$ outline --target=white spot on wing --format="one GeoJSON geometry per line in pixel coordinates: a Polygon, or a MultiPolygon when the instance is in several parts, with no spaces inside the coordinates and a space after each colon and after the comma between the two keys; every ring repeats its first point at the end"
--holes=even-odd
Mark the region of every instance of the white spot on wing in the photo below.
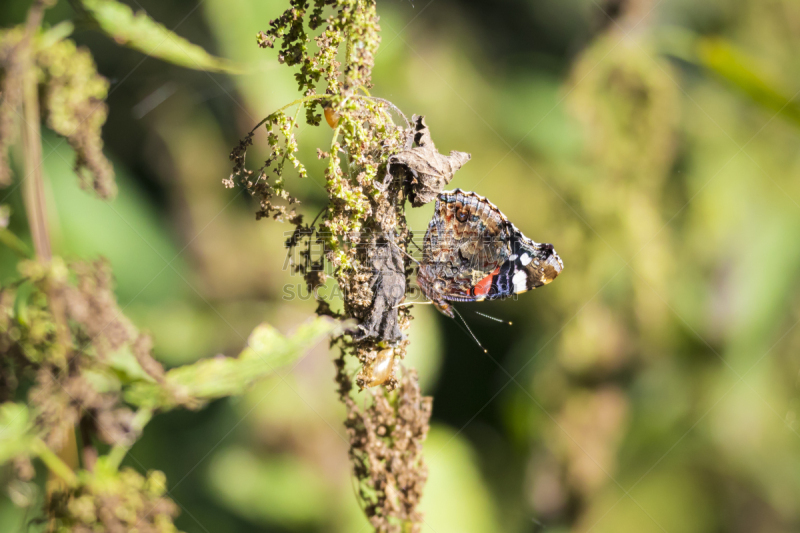
{"type": "Polygon", "coordinates": [[[527,253],[523,253],[520,258],[520,262],[523,266],[527,266],[532,261],[532,257],[528,254],[527,253]]]}
{"type": "Polygon", "coordinates": [[[527,284],[526,286],[527,278],[527,273],[521,270],[516,272],[513,276],[512,281],[514,292],[523,292],[527,290],[527,284]]]}
{"type": "Polygon", "coordinates": [[[515,254],[511,254],[508,259],[512,261],[516,260],[518,256],[515,254]]]}

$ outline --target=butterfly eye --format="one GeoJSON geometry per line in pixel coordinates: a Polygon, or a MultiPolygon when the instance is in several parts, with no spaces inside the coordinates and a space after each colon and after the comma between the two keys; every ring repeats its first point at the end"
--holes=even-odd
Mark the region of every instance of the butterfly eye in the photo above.
{"type": "Polygon", "coordinates": [[[464,209],[457,212],[456,217],[460,222],[464,223],[468,220],[469,216],[469,214],[466,209],[464,209]]]}

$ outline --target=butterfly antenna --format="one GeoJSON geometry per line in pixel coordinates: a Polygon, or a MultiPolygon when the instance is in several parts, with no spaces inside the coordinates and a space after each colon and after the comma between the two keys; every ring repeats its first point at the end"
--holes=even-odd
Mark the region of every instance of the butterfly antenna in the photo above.
{"type": "Polygon", "coordinates": [[[412,238],[410,241],[410,243],[414,245],[419,251],[424,253],[423,250],[417,243],[413,238],[413,235],[412,238]]]}
{"type": "Polygon", "coordinates": [[[388,242],[390,242],[402,253],[406,256],[412,261],[418,265],[421,263],[401,248],[393,241],[389,240],[388,242]]]}
{"type": "Polygon", "coordinates": [[[451,307],[455,313],[459,317],[466,328],[466,330],[473,339],[478,346],[482,349],[484,353],[488,353],[488,350],[484,348],[484,347],[477,338],[469,327],[467,323],[459,311],[453,306],[451,307]]]}
{"type": "Polygon", "coordinates": [[[514,323],[510,321],[503,320],[499,318],[476,311],[472,311],[476,314],[486,318],[494,321],[497,322],[506,324],[510,326],[514,323]]]}
{"type": "Polygon", "coordinates": [[[435,302],[431,301],[427,301],[419,302],[413,301],[415,302],[406,302],[393,306],[393,308],[397,308],[406,306],[415,305],[421,305],[432,304],[435,302]]]}

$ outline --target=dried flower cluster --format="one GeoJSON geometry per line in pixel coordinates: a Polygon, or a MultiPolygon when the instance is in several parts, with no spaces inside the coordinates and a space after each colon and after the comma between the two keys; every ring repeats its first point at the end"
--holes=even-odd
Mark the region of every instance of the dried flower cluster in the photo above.
{"type": "MultiPolygon", "coordinates": [[[[620,386],[620,376],[632,375],[646,367],[650,357],[673,350],[675,339],[664,326],[677,318],[667,301],[652,296],[668,294],[676,276],[686,274],[681,250],[664,215],[669,189],[674,170],[680,117],[680,88],[675,84],[667,58],[649,55],[644,34],[613,23],[574,62],[569,95],[565,100],[575,117],[583,123],[586,133],[586,167],[594,181],[563,180],[560,191],[568,198],[575,198],[574,208],[591,223],[571,245],[584,254],[573,263],[583,271],[572,277],[565,296],[559,303],[562,311],[586,304],[579,314],[565,324],[557,342],[553,367],[543,367],[537,380],[559,383],[558,391],[549,395],[554,422],[543,430],[546,451],[537,457],[531,470],[531,485],[539,487],[531,497],[533,506],[544,522],[559,522],[568,517],[581,528],[592,504],[624,467],[619,461],[624,437],[632,428],[637,400],[630,398],[630,387],[620,386]],[[627,256],[632,275],[625,279],[624,298],[617,301],[605,296],[586,301],[586,294],[600,294],[603,278],[591,272],[605,255],[616,257],[617,252],[627,256]],[[593,247],[598,235],[615,246],[602,252],[593,247]]],[[[619,12],[625,20],[627,8],[619,12]]],[[[637,14],[631,24],[641,20],[637,14]]]]}
{"type": "Polygon", "coordinates": [[[0,464],[13,463],[17,477],[9,481],[23,487],[35,476],[30,459],[39,457],[62,483],[51,486],[45,511],[55,531],[86,532],[92,531],[113,532],[138,531],[158,533],[174,531],[175,505],[163,495],[165,482],[161,473],[149,473],[146,479],[132,471],[121,470],[117,467],[154,412],[181,407],[199,408],[208,400],[244,393],[251,384],[298,357],[324,337],[342,329],[339,323],[323,318],[301,326],[293,337],[285,337],[265,324],[255,329],[239,357],[215,357],[166,371],[151,355],[150,337],[138,332],[120,310],[114,297],[110,270],[104,262],[67,264],[55,257],[50,262],[20,261],[18,279],[0,288],[0,422],[0,464]],[[56,452],[74,449],[76,427],[81,436],[80,470],[75,471],[56,456],[56,452]],[[111,446],[109,453],[99,456],[100,442],[111,446]]]}
{"type": "Polygon", "coordinates": [[[110,270],[104,262],[73,264],[70,271],[64,263],[56,259],[47,266],[33,260],[20,263],[20,280],[0,290],[0,351],[4,356],[1,370],[4,401],[13,399],[19,379],[30,378],[35,384],[28,393],[29,404],[35,413],[39,435],[50,448],[61,449],[78,422],[89,425],[106,444],[130,444],[136,436],[132,423],[133,413],[120,399],[122,384],[140,379],[156,381],[163,378],[164,368],[151,356],[149,338],[139,333],[118,308],[112,291],[110,270]],[[75,279],[70,280],[71,269],[75,279]]]}
{"type": "Polygon", "coordinates": [[[68,483],[56,485],[48,498],[46,511],[57,531],[85,532],[94,531],[128,531],[135,526],[139,531],[164,532],[175,531],[171,518],[177,514],[175,504],[163,496],[165,489],[163,474],[151,472],[146,479],[133,471],[108,468],[106,458],[98,459],[93,436],[106,444],[126,449],[133,444],[141,428],[122,396],[126,387],[139,381],[162,383],[165,371],[152,356],[149,337],[139,333],[118,308],[113,294],[111,272],[104,262],[66,264],[56,257],[47,264],[36,261],[19,262],[19,279],[0,289],[0,398],[4,412],[19,410],[10,420],[30,420],[15,426],[20,430],[8,440],[0,440],[0,459],[14,458],[18,477],[24,481],[32,477],[30,458],[54,450],[68,449],[76,427],[80,427],[83,437],[83,462],[86,469],[77,476],[68,471],[60,473],[68,483]],[[12,401],[21,399],[21,383],[33,383],[27,393],[26,406],[12,401]]]}
{"type": "MultiPolygon", "coordinates": [[[[344,372],[340,371],[337,379],[341,401],[347,406],[348,414],[345,423],[350,443],[350,456],[358,483],[356,490],[364,506],[365,513],[376,531],[395,532],[407,531],[403,524],[414,524],[415,531],[422,519],[417,507],[427,478],[427,471],[422,458],[422,444],[427,434],[432,406],[432,398],[421,395],[415,370],[406,370],[394,393],[386,394],[370,391],[372,404],[364,410],[359,409],[351,395],[352,382],[344,372]]],[[[345,350],[337,361],[337,366],[343,371],[345,350]]]]}
{"type": "Polygon", "coordinates": [[[21,107],[22,99],[22,63],[17,50],[24,34],[22,28],[15,28],[0,35],[0,66],[2,70],[2,81],[0,85],[0,186],[8,186],[11,181],[11,176],[8,158],[8,150],[10,146],[17,138],[17,110],[21,107]]]}
{"type": "MultiPolygon", "coordinates": [[[[378,19],[374,0],[314,0],[312,10],[308,0],[290,0],[290,7],[277,19],[270,21],[270,29],[257,35],[257,43],[263,48],[273,48],[277,40],[281,41],[277,60],[290,66],[301,66],[295,75],[300,92],[307,97],[317,95],[317,84],[322,79],[326,81],[325,94],[333,97],[329,104],[339,113],[345,100],[357,94],[358,90],[368,90],[371,86],[371,72],[374,61],[374,56],[380,42],[378,19]],[[324,29],[314,39],[318,51],[312,55],[308,49],[311,39],[309,32],[318,29],[324,25],[324,29]],[[337,58],[343,42],[346,46],[346,61],[343,71],[337,58]],[[326,8],[333,13],[326,18],[322,18],[326,8]]],[[[305,103],[308,124],[319,125],[322,116],[315,113],[318,101],[310,100],[305,103]]]]}
{"type": "Polygon", "coordinates": [[[101,136],[101,129],[107,118],[107,107],[105,101],[109,86],[108,81],[97,73],[94,61],[88,50],[79,48],[70,40],[63,40],[41,49],[36,56],[38,64],[42,71],[45,87],[43,105],[48,126],[57,133],[65,137],[76,154],[75,171],[81,179],[81,185],[87,189],[93,189],[102,198],[114,197],[116,190],[112,166],[103,153],[103,142],[101,136]]]}
{"type": "Polygon", "coordinates": [[[56,28],[47,33],[39,31],[30,36],[22,27],[0,32],[0,74],[2,78],[0,101],[0,186],[10,183],[10,170],[7,158],[8,148],[15,139],[22,102],[23,77],[31,74],[25,70],[23,58],[29,54],[39,86],[42,114],[53,131],[65,137],[76,153],[75,170],[84,188],[92,189],[102,198],[114,197],[116,191],[112,166],[103,153],[101,129],[107,118],[106,98],[108,91],[108,81],[97,73],[96,65],[89,51],[76,46],[74,42],[58,34],[56,28]]]}
{"type": "Polygon", "coordinates": [[[268,216],[280,221],[287,221],[299,227],[303,218],[293,209],[289,210],[288,206],[298,203],[297,199],[291,196],[285,188],[284,168],[287,161],[291,162],[301,178],[308,176],[306,170],[295,154],[298,149],[293,130],[297,125],[297,116],[291,118],[281,112],[276,112],[262,121],[268,133],[268,143],[271,149],[269,157],[256,172],[246,169],[245,158],[248,147],[252,145],[253,130],[246,136],[232,152],[230,157],[234,164],[233,172],[229,179],[222,181],[227,188],[232,188],[237,180],[253,195],[259,198],[261,208],[257,213],[257,220],[268,216]],[[287,205],[275,204],[278,199],[285,201],[287,205]],[[275,176],[270,182],[270,174],[275,176]],[[281,135],[285,142],[281,144],[281,135]]]}

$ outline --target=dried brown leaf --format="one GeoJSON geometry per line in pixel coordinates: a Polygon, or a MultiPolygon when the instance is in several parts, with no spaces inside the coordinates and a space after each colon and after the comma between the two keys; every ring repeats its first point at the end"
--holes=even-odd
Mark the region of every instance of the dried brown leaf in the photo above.
{"type": "Polygon", "coordinates": [[[471,159],[471,154],[452,150],[449,156],[442,155],[436,149],[423,116],[414,115],[412,119],[415,129],[413,141],[417,146],[403,151],[389,158],[387,169],[395,167],[403,168],[410,201],[414,207],[419,207],[434,200],[452,179],[456,171],[471,159]]]}
{"type": "Polygon", "coordinates": [[[400,249],[393,243],[383,239],[371,246],[368,253],[372,268],[372,272],[369,283],[373,295],[372,304],[366,317],[358,326],[358,331],[353,338],[358,340],[369,337],[390,342],[395,342],[403,339],[398,322],[398,310],[397,306],[402,300],[406,291],[405,269],[400,249]]]}

